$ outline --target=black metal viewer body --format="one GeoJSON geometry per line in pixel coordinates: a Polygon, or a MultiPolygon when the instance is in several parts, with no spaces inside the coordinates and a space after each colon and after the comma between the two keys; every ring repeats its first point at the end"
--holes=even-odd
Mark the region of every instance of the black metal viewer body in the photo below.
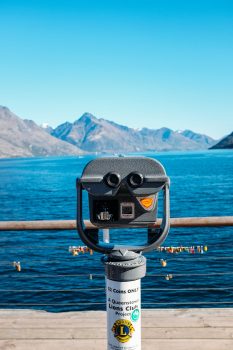
{"type": "Polygon", "coordinates": [[[87,164],[80,179],[77,179],[77,193],[78,197],[77,218],[77,228],[80,236],[84,243],[99,252],[107,254],[115,250],[123,249],[122,246],[114,245],[107,245],[99,242],[98,229],[104,228],[135,227],[148,227],[148,225],[155,222],[157,217],[158,197],[159,192],[163,191],[163,219],[160,229],[156,229],[156,232],[148,229],[148,241],[142,244],[123,248],[130,251],[142,252],[154,249],[162,243],[168,234],[170,214],[169,205],[169,180],[162,165],[157,161],[153,159],[142,157],[126,157],[118,158],[114,157],[112,158],[99,158],[92,161],[87,164]],[[82,203],[82,193],[84,189],[88,192],[89,202],[90,221],[97,227],[96,231],[85,229],[83,224],[82,203]]]}

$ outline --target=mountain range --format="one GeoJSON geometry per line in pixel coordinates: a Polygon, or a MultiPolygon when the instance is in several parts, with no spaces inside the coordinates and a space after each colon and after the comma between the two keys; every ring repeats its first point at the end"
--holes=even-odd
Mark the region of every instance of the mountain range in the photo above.
{"type": "Polygon", "coordinates": [[[152,129],[145,128],[139,129],[130,128],[102,118],[97,118],[89,113],[85,113],[78,119],[72,123],[66,122],[54,128],[47,125],[39,126],[31,120],[21,119],[13,113],[6,107],[0,107],[0,158],[13,157],[18,157],[76,155],[95,152],[116,153],[181,150],[196,150],[207,149],[216,145],[217,141],[206,135],[196,133],[190,130],[178,131],[174,131],[168,128],[152,129]]]}
{"type": "Polygon", "coordinates": [[[215,140],[208,136],[195,133],[189,130],[186,130],[181,132],[172,130],[168,128],[152,129],[145,128],[139,129],[134,129],[103,119],[99,119],[89,113],[84,113],[80,118],[73,123],[69,122],[65,122],[54,129],[50,134],[77,147],[88,152],[107,152],[111,153],[118,152],[134,152],[157,151],[180,150],[190,150],[207,149],[216,143],[215,140]]]}

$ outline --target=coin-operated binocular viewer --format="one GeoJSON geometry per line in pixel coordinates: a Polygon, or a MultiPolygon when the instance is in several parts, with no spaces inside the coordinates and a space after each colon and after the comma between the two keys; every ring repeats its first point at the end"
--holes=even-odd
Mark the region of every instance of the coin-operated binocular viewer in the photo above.
{"type": "MultiPolygon", "coordinates": [[[[169,180],[163,167],[159,162],[153,159],[142,157],[125,157],[115,158],[98,158],[88,163],[84,169],[82,176],[77,181],[77,229],[81,239],[87,246],[97,252],[104,254],[102,260],[105,266],[106,280],[108,350],[128,349],[141,350],[141,279],[146,273],[146,258],[141,254],[157,248],[166,238],[169,231],[170,214],[169,203],[169,180]],[[129,244],[124,245],[101,241],[99,234],[99,229],[122,228],[147,228],[147,242],[140,242],[140,234],[136,234],[133,246],[129,244]],[[82,213],[83,200],[82,195],[84,190],[88,192],[89,202],[90,221],[95,227],[91,229],[85,228],[82,213]],[[157,218],[159,192],[163,192],[163,217],[160,227],[152,227],[157,218]]],[[[131,235],[130,230],[125,233],[131,235]]]]}

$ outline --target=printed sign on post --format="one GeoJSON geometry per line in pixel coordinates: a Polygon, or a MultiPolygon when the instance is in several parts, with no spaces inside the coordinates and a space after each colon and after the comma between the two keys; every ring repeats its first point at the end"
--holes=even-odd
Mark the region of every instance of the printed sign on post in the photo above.
{"type": "Polygon", "coordinates": [[[141,350],[141,307],[140,309],[141,301],[141,292],[140,288],[141,284],[140,280],[125,282],[118,282],[106,279],[107,306],[108,344],[108,350],[141,350]]]}

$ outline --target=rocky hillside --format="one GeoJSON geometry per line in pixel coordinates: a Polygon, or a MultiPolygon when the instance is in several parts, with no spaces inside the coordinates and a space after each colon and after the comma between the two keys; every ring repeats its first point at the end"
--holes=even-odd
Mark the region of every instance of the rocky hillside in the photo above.
{"type": "Polygon", "coordinates": [[[8,108],[0,106],[0,158],[15,157],[47,156],[64,155],[76,155],[81,153],[80,149],[66,142],[64,142],[48,134],[46,131],[31,120],[24,120],[18,117],[9,110],[8,108]]]}
{"type": "Polygon", "coordinates": [[[145,128],[139,130],[120,125],[104,119],[98,119],[89,113],[85,113],[77,120],[74,123],[66,122],[60,125],[52,131],[52,135],[64,141],[66,141],[86,151],[93,152],[133,152],[156,151],[179,150],[192,150],[207,149],[211,146],[216,143],[216,141],[205,135],[198,134],[188,130],[181,132],[177,132],[167,128],[161,128],[156,130],[145,128]]]}
{"type": "Polygon", "coordinates": [[[212,146],[212,145],[216,143],[216,140],[206,135],[201,134],[193,132],[194,131],[189,130],[185,130],[181,132],[182,135],[197,143],[198,144],[203,145],[204,148],[208,148],[212,146]]]}
{"type": "Polygon", "coordinates": [[[233,149],[233,131],[231,134],[222,139],[222,140],[212,147],[210,148],[213,149],[233,149]]]}

